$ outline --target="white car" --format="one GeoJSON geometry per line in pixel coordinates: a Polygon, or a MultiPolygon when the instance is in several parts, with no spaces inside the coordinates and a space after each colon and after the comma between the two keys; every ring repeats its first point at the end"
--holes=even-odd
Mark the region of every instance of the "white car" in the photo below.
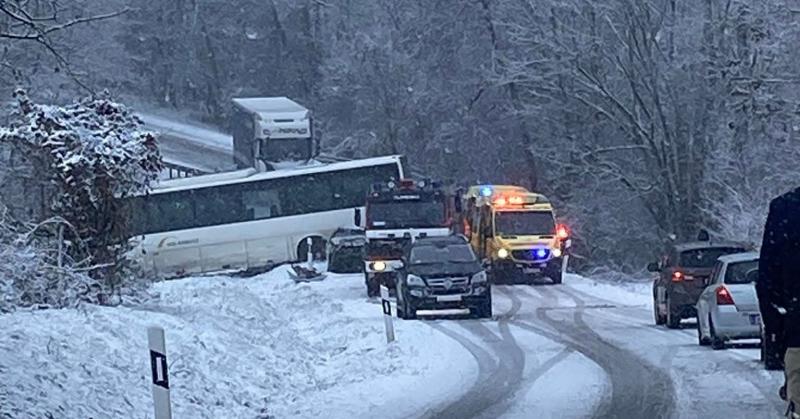
{"type": "Polygon", "coordinates": [[[761,339],[761,320],[755,285],[758,275],[758,264],[759,254],[754,251],[723,256],[718,259],[706,286],[697,303],[698,319],[697,323],[699,344],[703,346],[710,345],[716,350],[724,349],[727,341],[738,339],[761,339]]]}

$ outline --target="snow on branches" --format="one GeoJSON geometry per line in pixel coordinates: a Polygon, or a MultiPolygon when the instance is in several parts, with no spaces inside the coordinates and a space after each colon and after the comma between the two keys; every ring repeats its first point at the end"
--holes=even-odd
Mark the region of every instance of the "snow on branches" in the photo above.
{"type": "MultiPolygon", "coordinates": [[[[7,146],[17,151],[32,168],[27,176],[37,176],[45,186],[45,216],[56,217],[71,228],[60,242],[71,260],[79,262],[84,272],[99,282],[101,288],[116,290],[128,279],[124,255],[128,248],[127,244],[130,214],[124,203],[126,197],[146,192],[163,167],[155,135],[142,129],[142,123],[127,107],[104,98],[87,98],[68,106],[35,105],[21,89],[14,94],[18,104],[18,109],[9,127],[0,128],[0,146],[7,146]]],[[[38,230],[37,235],[53,234],[38,230]]],[[[41,219],[23,221],[39,223],[41,219]]],[[[2,198],[14,200],[14,195],[2,198]]]]}

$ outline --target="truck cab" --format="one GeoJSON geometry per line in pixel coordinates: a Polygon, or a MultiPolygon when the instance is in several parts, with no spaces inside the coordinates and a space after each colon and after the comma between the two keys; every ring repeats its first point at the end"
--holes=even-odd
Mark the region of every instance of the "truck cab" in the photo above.
{"type": "Polygon", "coordinates": [[[366,287],[369,296],[378,296],[381,283],[393,289],[395,283],[395,276],[402,266],[401,260],[407,247],[419,238],[451,235],[451,196],[438,184],[429,180],[416,181],[409,179],[400,179],[374,184],[367,197],[365,234],[366,239],[364,267],[366,287]]]}
{"type": "Polygon", "coordinates": [[[280,163],[293,162],[304,162],[312,159],[314,150],[311,113],[308,109],[286,97],[255,97],[251,98],[234,98],[230,127],[233,136],[234,162],[238,169],[253,168],[264,170],[271,170],[280,167],[280,163]]]}
{"type": "Polygon", "coordinates": [[[521,187],[506,185],[485,185],[471,187],[464,198],[464,230],[474,250],[489,266],[489,275],[492,282],[532,283],[548,277],[554,285],[562,282],[566,254],[570,245],[569,232],[566,226],[557,224],[553,206],[544,195],[530,192],[521,187]]]}

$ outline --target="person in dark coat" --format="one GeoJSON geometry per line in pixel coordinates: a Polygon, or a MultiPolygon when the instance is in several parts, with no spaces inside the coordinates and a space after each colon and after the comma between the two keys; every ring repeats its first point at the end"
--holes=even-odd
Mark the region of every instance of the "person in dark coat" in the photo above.
{"type": "Polygon", "coordinates": [[[761,307],[767,309],[767,314],[772,309],[784,313],[782,324],[776,323],[775,316],[768,314],[764,317],[765,327],[772,330],[781,329],[787,349],[784,357],[786,380],[786,392],[790,405],[790,417],[800,419],[800,379],[800,187],[775,199],[771,202],[764,233],[760,257],[758,286],[761,307]]]}

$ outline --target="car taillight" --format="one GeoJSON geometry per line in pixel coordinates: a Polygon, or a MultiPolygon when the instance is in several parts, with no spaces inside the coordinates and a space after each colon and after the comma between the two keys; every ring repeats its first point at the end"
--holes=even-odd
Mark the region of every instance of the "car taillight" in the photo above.
{"type": "Polygon", "coordinates": [[[679,271],[675,271],[672,275],[672,281],[675,282],[680,282],[684,280],[685,278],[684,274],[683,273],[679,271]]]}
{"type": "Polygon", "coordinates": [[[724,286],[719,286],[716,290],[717,305],[733,305],[735,304],[732,296],[729,290],[724,286]]]}

